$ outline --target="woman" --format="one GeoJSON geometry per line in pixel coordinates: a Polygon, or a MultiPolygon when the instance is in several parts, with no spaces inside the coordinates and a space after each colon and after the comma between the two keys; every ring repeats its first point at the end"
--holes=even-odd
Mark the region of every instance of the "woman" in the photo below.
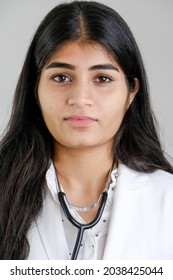
{"type": "Polygon", "coordinates": [[[0,180],[1,194],[0,209],[1,224],[0,259],[151,259],[173,259],[173,212],[172,208],[173,186],[173,168],[165,158],[159,141],[149,99],[147,80],[142,60],[133,35],[124,21],[117,13],[107,6],[91,1],[74,2],[58,5],[48,14],[40,25],[32,41],[17,85],[11,117],[8,128],[0,146],[0,161],[1,167],[0,180]],[[80,237],[78,249],[73,250],[78,230],[66,217],[70,214],[78,223],[87,224],[93,221],[102,206],[102,212],[98,218],[98,223],[91,228],[84,231],[84,235],[80,237]],[[63,208],[69,212],[64,214],[63,208]]]}

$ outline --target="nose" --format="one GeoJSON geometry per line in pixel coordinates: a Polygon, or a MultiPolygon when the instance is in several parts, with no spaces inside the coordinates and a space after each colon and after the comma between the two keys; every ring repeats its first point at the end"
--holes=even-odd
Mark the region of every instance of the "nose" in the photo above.
{"type": "Polygon", "coordinates": [[[70,93],[70,95],[68,99],[68,104],[71,106],[75,106],[79,108],[88,107],[94,106],[93,105],[94,103],[93,98],[92,91],[87,82],[78,82],[73,88],[70,93]]]}

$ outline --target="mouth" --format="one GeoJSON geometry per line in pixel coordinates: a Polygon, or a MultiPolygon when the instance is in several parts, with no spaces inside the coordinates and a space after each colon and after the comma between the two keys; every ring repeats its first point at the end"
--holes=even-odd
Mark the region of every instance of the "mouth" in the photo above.
{"type": "Polygon", "coordinates": [[[81,116],[73,115],[75,116],[70,116],[66,118],[64,118],[64,121],[70,125],[70,126],[78,128],[83,128],[91,126],[91,125],[97,121],[96,119],[88,116],[81,116]]]}

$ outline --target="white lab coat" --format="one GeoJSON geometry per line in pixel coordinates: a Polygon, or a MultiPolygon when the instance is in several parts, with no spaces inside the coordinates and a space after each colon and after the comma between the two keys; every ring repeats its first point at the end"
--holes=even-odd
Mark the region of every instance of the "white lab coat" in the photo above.
{"type": "MultiPolygon", "coordinates": [[[[173,175],[160,170],[149,174],[138,172],[126,167],[125,165],[120,164],[118,171],[119,174],[115,191],[109,228],[103,259],[110,260],[128,260],[132,260],[173,259],[173,175]]],[[[61,218],[60,210],[57,210],[57,203],[52,199],[50,203],[44,202],[44,211],[37,221],[37,227],[35,222],[29,233],[28,237],[31,248],[28,259],[69,259],[67,244],[65,237],[64,230],[61,218]],[[56,208],[56,218],[52,216],[56,208]],[[50,232],[53,238],[50,239],[50,232]],[[47,226],[44,228],[45,221],[47,226]]]]}

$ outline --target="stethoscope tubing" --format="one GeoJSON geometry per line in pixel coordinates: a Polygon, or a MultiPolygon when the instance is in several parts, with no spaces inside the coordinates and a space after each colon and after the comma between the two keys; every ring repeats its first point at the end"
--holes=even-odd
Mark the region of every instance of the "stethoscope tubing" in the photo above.
{"type": "Polygon", "coordinates": [[[103,212],[105,207],[108,195],[107,190],[106,190],[102,193],[102,197],[100,205],[95,218],[89,223],[84,224],[77,221],[74,218],[71,214],[66,204],[65,199],[65,193],[61,191],[58,192],[58,197],[62,208],[65,215],[70,222],[77,228],[78,228],[78,232],[74,248],[72,253],[71,260],[76,260],[78,256],[79,251],[83,237],[84,231],[93,227],[98,223],[101,218],[103,212]]]}

